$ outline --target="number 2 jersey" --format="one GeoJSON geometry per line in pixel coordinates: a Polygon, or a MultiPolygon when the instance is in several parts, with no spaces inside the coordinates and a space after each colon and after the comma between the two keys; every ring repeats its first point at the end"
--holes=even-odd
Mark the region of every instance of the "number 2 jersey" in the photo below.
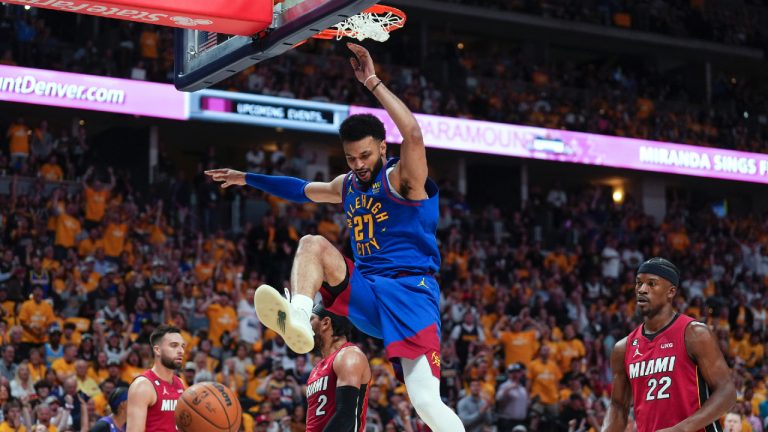
{"type": "Polygon", "coordinates": [[[363,189],[352,171],[345,177],[342,190],[343,204],[350,236],[355,265],[363,275],[375,275],[387,277],[393,277],[404,274],[433,274],[440,268],[440,256],[435,235],[439,213],[439,203],[438,188],[432,180],[428,179],[425,185],[428,199],[416,201],[404,199],[390,186],[387,173],[398,163],[399,158],[390,158],[378,174],[368,189],[363,189]]]}
{"type": "MultiPolygon", "coordinates": [[[[334,361],[338,353],[343,349],[356,346],[348,341],[332,354],[318,362],[311,372],[308,380],[306,393],[308,404],[306,422],[306,432],[322,432],[335,413],[336,404],[335,397],[337,376],[333,368],[334,361]]],[[[367,411],[367,384],[362,384],[359,391],[356,409],[356,420],[353,432],[365,431],[365,422],[367,411]]]]}
{"type": "MultiPolygon", "coordinates": [[[[702,406],[709,396],[709,389],[697,366],[689,356],[685,344],[685,333],[687,326],[696,320],[685,315],[677,314],[667,326],[655,334],[648,335],[643,332],[643,325],[636,328],[628,337],[626,342],[625,367],[632,391],[637,432],[653,432],[676,425],[690,416],[702,406]]],[[[722,432],[722,427],[716,422],[698,432],[722,432]]]]}

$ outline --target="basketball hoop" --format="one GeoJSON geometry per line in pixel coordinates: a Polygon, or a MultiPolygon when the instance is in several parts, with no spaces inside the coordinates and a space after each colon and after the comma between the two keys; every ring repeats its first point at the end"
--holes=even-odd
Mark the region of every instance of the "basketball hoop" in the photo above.
{"type": "Polygon", "coordinates": [[[330,28],[324,30],[314,35],[313,38],[324,39],[334,39],[339,40],[343,37],[347,37],[354,38],[360,41],[367,39],[372,39],[382,43],[389,38],[389,32],[403,27],[406,21],[406,16],[404,12],[393,7],[377,4],[365,10],[359,14],[351,16],[342,22],[330,28]]]}

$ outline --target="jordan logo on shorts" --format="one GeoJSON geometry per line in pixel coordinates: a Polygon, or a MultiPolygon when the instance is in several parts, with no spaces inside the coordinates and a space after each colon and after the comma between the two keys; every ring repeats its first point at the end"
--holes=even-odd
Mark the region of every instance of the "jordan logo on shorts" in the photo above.
{"type": "Polygon", "coordinates": [[[421,282],[416,286],[422,286],[426,288],[428,288],[428,287],[425,282],[425,278],[422,278],[421,282]]]}

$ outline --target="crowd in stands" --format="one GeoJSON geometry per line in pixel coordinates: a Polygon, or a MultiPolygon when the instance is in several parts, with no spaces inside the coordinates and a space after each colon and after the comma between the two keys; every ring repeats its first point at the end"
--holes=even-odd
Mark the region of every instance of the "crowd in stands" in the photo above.
{"type": "Polygon", "coordinates": [[[699,39],[732,45],[756,47],[763,49],[767,48],[768,35],[765,31],[763,24],[768,16],[768,6],[763,0],[741,1],[736,8],[732,2],[699,0],[683,1],[616,0],[577,1],[569,0],[440,0],[448,3],[468,5],[483,8],[528,13],[553,18],[649,32],[676,37],[699,39]]]}
{"type": "MultiPolygon", "coordinates": [[[[768,90],[762,82],[753,82],[745,75],[715,69],[708,96],[703,83],[697,87],[688,82],[690,71],[662,73],[648,62],[618,58],[610,54],[587,61],[562,60],[557,56],[545,61],[502,44],[441,42],[420,54],[413,49],[415,35],[392,39],[381,46],[372,46],[381,77],[416,112],[563,129],[765,153],[768,134],[768,90]]],[[[5,17],[0,21],[0,63],[164,82],[173,81],[173,33],[170,29],[113,20],[100,20],[98,36],[71,32],[72,15],[55,14],[49,11],[24,11],[20,7],[4,6],[5,17]]],[[[348,54],[341,44],[311,41],[298,49],[260,64],[216,86],[223,89],[311,100],[368,105],[376,103],[355,81],[348,67],[348,54]]],[[[654,11],[657,5],[686,9],[680,2],[652,2],[654,11]]],[[[540,8],[548,11],[573,10],[571,6],[540,8]]],[[[571,5],[575,2],[544,2],[548,5],[571,5]]],[[[728,10],[743,15],[746,6],[728,10]]],[[[597,2],[621,8],[620,2],[597,2]]],[[[741,29],[736,23],[724,28],[741,29]]],[[[526,5],[537,2],[517,2],[526,5]]]]}
{"type": "MultiPolygon", "coordinates": [[[[172,323],[181,328],[188,347],[181,377],[188,384],[214,379],[237,391],[244,409],[243,431],[302,431],[306,405],[303,387],[316,356],[293,354],[279,337],[260,326],[251,303],[254,289],[264,282],[277,287],[288,286],[290,265],[299,237],[308,234],[324,235],[349,256],[347,227],[336,206],[294,205],[248,188],[221,189],[203,176],[164,171],[151,195],[135,192],[122,173],[91,164],[87,134],[84,127],[66,147],[53,146],[63,161],[59,171],[81,183],[60,183],[46,175],[30,179],[32,164],[23,173],[6,158],[0,164],[11,186],[0,199],[0,431],[81,431],[108,410],[106,396],[116,387],[124,386],[152,362],[149,336],[158,323],[172,323]],[[226,230],[220,203],[240,202],[243,224],[240,230],[226,230]],[[33,181],[30,193],[17,193],[22,180],[33,181]]],[[[768,224],[764,215],[734,215],[718,218],[710,211],[694,211],[684,202],[669,202],[667,216],[659,222],[642,212],[631,196],[619,206],[601,186],[575,185],[570,189],[533,187],[524,210],[506,212],[493,205],[471,209],[449,179],[441,182],[441,208],[437,234],[443,258],[440,273],[442,322],[441,395],[458,413],[470,431],[599,431],[610,391],[609,356],[613,345],[637,324],[633,289],[635,268],[646,258],[664,255],[684,271],[676,308],[707,323],[715,332],[732,370],[739,397],[730,420],[742,422],[744,431],[763,431],[768,415],[768,365],[765,361],[768,269],[768,224]]],[[[355,338],[369,356],[374,374],[369,396],[368,431],[424,431],[378,340],[356,333],[355,338]]],[[[250,170],[309,177],[295,147],[255,148],[244,155],[250,170]]],[[[218,165],[213,146],[201,163],[201,169],[218,165]]]]}

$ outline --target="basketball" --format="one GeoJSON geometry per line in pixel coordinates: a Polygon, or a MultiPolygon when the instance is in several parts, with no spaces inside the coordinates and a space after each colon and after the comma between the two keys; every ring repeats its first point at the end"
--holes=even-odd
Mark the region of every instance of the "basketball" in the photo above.
{"type": "Polygon", "coordinates": [[[215,431],[238,432],[242,418],[242,410],[236,395],[227,387],[219,383],[209,382],[202,382],[189,387],[182,395],[178,401],[175,411],[175,419],[178,429],[183,432],[194,432],[215,431]]]}

